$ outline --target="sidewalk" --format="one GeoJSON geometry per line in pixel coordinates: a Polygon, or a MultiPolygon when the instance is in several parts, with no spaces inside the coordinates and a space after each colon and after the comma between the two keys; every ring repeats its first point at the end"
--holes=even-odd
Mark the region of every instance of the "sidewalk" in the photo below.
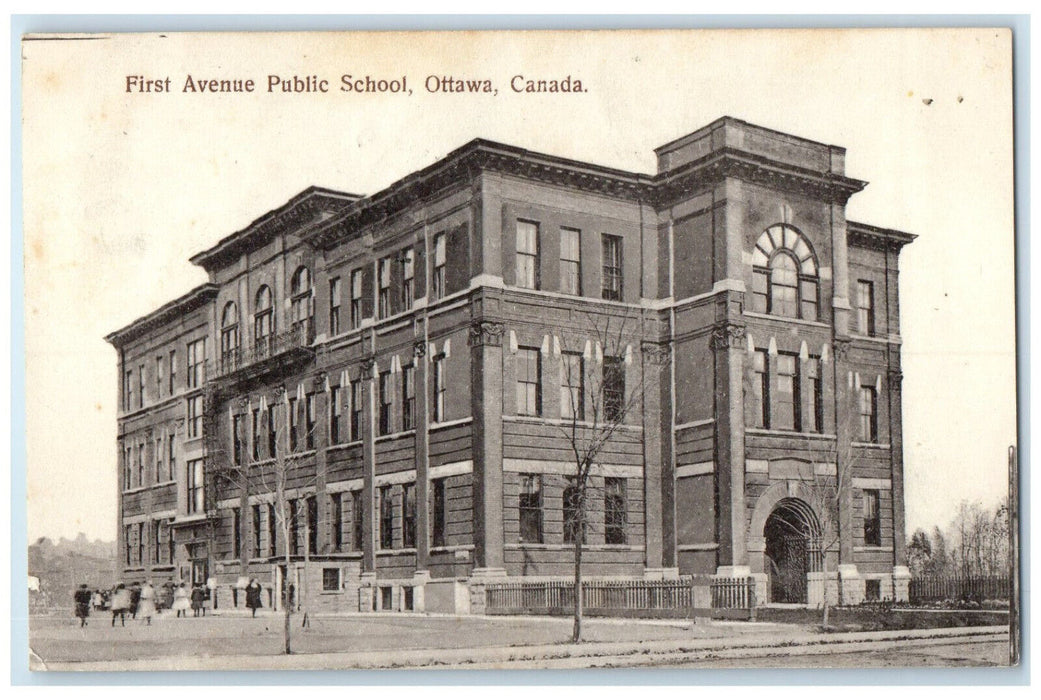
{"type": "Polygon", "coordinates": [[[607,664],[633,666],[699,658],[740,658],[744,656],[759,656],[867,651],[892,647],[896,643],[909,646],[997,640],[1008,634],[1007,626],[826,634],[813,632],[792,633],[772,631],[732,638],[658,640],[638,643],[612,642],[485,647],[479,648],[333,652],[281,656],[231,655],[100,662],[48,664],[46,670],[57,671],[288,670],[319,670],[429,668],[477,669],[500,668],[581,668],[607,664]]]}

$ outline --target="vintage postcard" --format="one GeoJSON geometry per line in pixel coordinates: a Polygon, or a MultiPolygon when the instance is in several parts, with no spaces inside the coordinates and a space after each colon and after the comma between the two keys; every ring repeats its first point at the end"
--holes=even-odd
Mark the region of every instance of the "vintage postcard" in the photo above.
{"type": "Polygon", "coordinates": [[[1015,666],[1018,651],[1012,32],[1007,28],[865,30],[506,31],[28,35],[21,38],[24,231],[30,669],[37,671],[246,669],[1015,666]]]}

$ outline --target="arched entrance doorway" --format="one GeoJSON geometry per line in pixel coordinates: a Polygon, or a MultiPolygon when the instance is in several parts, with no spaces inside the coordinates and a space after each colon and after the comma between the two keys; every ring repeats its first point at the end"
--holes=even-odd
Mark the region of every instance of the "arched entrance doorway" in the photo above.
{"type": "Polygon", "coordinates": [[[821,529],[819,521],[813,510],[806,502],[796,498],[784,498],[777,503],[767,519],[764,530],[766,562],[769,579],[771,602],[790,603],[807,603],[807,572],[821,570],[821,529]]]}

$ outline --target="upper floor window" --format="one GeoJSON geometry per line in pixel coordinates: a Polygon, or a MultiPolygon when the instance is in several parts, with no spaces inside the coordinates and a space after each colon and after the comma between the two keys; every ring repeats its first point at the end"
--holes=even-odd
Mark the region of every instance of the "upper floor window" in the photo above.
{"type": "Polygon", "coordinates": [[[307,394],[305,401],[305,448],[310,450],[315,448],[315,436],[317,424],[316,403],[314,394],[307,394]]]}
{"type": "Polygon", "coordinates": [[[201,387],[205,380],[205,338],[201,338],[187,344],[187,384],[189,388],[196,388],[201,387]]]}
{"type": "Polygon", "coordinates": [[[858,280],[857,285],[857,296],[856,300],[857,318],[857,329],[860,334],[870,336],[875,334],[875,313],[874,286],[872,281],[858,280]]]}
{"type": "Polygon", "coordinates": [[[232,453],[234,465],[241,465],[244,454],[245,441],[243,433],[244,429],[244,416],[241,414],[237,414],[232,417],[232,435],[233,449],[232,453]]]}
{"type": "Polygon", "coordinates": [[[203,460],[199,459],[189,461],[186,466],[187,472],[187,512],[191,514],[203,512],[205,506],[204,493],[204,479],[203,460]]]}
{"type": "Polygon", "coordinates": [[[877,442],[878,436],[878,423],[877,416],[878,406],[877,393],[874,386],[860,386],[859,391],[859,424],[858,437],[861,442],[877,442]]]}
{"type": "Polygon", "coordinates": [[[341,299],[342,295],[340,278],[336,277],[329,281],[329,335],[334,336],[340,334],[340,317],[341,299]]]}
{"type": "Polygon", "coordinates": [[[621,237],[604,234],[602,238],[602,298],[608,300],[621,301],[623,297],[623,274],[622,251],[622,241],[621,237]]]}
{"type": "Polygon", "coordinates": [[[132,404],[132,388],[133,370],[126,370],[124,378],[123,391],[124,403],[123,407],[125,411],[130,411],[132,404]]]}
{"type": "Polygon", "coordinates": [[[806,364],[807,376],[809,383],[809,391],[807,395],[810,402],[807,413],[810,421],[809,431],[819,433],[823,432],[823,391],[821,359],[817,357],[810,357],[806,364]]]}
{"type": "Polygon", "coordinates": [[[387,318],[390,314],[390,304],[391,264],[392,258],[388,257],[379,260],[377,273],[378,283],[378,314],[379,318],[387,318]]]}
{"type": "Polygon", "coordinates": [[[379,407],[379,434],[384,435],[389,434],[392,430],[391,421],[392,423],[391,372],[386,371],[379,374],[379,395],[378,399],[379,407]]]}
{"type": "Polygon", "coordinates": [[[363,410],[364,405],[363,400],[363,384],[361,379],[351,382],[350,387],[351,395],[350,418],[350,439],[356,441],[362,439],[361,431],[363,410]]]}
{"type": "Polygon", "coordinates": [[[564,352],[561,356],[561,373],[560,412],[563,419],[585,420],[584,393],[584,361],[581,353],[564,352]]]}
{"type": "Polygon", "coordinates": [[[752,311],[808,320],[818,320],[818,305],[819,287],[817,262],[812,249],[805,237],[791,226],[780,224],[766,230],[757,241],[753,255],[752,311]]]}
{"type": "Polygon", "coordinates": [[[363,289],[363,270],[359,268],[351,272],[350,282],[351,286],[350,317],[350,327],[354,329],[359,327],[362,319],[363,289]]]}
{"type": "Polygon", "coordinates": [[[145,364],[140,364],[138,371],[138,409],[143,408],[145,393],[145,385],[146,381],[145,376],[145,364]]]}
{"type": "Polygon", "coordinates": [[[624,358],[604,356],[603,361],[602,393],[603,411],[604,420],[612,422],[625,420],[625,369],[624,358]]]}
{"type": "Polygon", "coordinates": [[[517,350],[516,357],[516,409],[518,415],[538,416],[542,415],[541,354],[539,348],[528,348],[522,347],[517,350]]]}
{"type": "Polygon", "coordinates": [[[433,268],[432,277],[433,299],[439,299],[445,296],[446,292],[446,237],[444,233],[439,233],[434,236],[433,243],[433,268]]]}
{"type": "Polygon", "coordinates": [[[605,544],[612,545],[619,545],[626,544],[627,538],[627,512],[626,479],[617,477],[605,477],[604,484],[604,514],[605,544]]]}
{"type": "Polygon", "coordinates": [[[776,357],[777,381],[777,388],[774,396],[775,402],[773,413],[772,427],[783,430],[801,430],[801,419],[799,359],[797,355],[781,353],[776,357]]]}
{"type": "Polygon", "coordinates": [[[155,398],[158,399],[162,396],[162,389],[164,381],[163,374],[163,367],[164,359],[162,355],[155,357],[155,398]]]}
{"type": "Polygon", "coordinates": [[[187,435],[189,439],[194,439],[202,436],[203,411],[203,396],[198,395],[187,399],[187,435]]]}
{"type": "Polygon", "coordinates": [[[240,343],[239,318],[237,305],[230,300],[224,307],[221,320],[221,361],[222,367],[230,369],[237,359],[240,343]]]}
{"type": "Polygon", "coordinates": [[[445,420],[445,412],[446,408],[445,399],[446,393],[445,360],[446,357],[444,353],[440,353],[433,358],[432,367],[433,386],[432,409],[432,422],[441,422],[445,420]]]}
{"type": "Polygon", "coordinates": [[[296,452],[298,448],[299,442],[298,430],[299,426],[299,418],[298,414],[299,408],[299,401],[295,396],[288,399],[288,424],[287,429],[289,441],[289,452],[296,452]]]}
{"type": "Polygon", "coordinates": [[[274,332],[274,323],[273,300],[271,289],[265,285],[260,288],[257,293],[254,308],[254,338],[258,354],[264,355],[267,349],[274,332]]]}
{"type": "Polygon", "coordinates": [[[882,546],[881,528],[880,493],[878,490],[865,490],[863,493],[863,506],[864,544],[867,546],[882,546]]]}
{"type": "Polygon", "coordinates": [[[537,223],[524,221],[517,221],[516,248],[516,280],[517,286],[532,289],[539,289],[539,227],[537,223]]]}
{"type": "Polygon", "coordinates": [[[176,350],[171,350],[169,353],[169,377],[168,381],[169,385],[169,394],[173,395],[175,391],[177,367],[177,361],[176,350]]]}
{"type": "Polygon", "coordinates": [[[412,248],[408,248],[401,252],[400,260],[402,267],[402,279],[401,298],[402,310],[408,310],[413,307],[415,289],[414,285],[415,269],[415,265],[414,252],[412,248]]]}
{"type": "Polygon", "coordinates": [[[259,408],[253,408],[251,414],[251,458],[255,461],[260,460],[260,447],[262,439],[261,426],[261,412],[259,408]]]}
{"type": "Polygon", "coordinates": [[[415,369],[413,365],[408,365],[402,369],[402,430],[412,430],[415,426],[415,369]]]}
{"type": "Polygon", "coordinates": [[[769,403],[770,397],[767,367],[767,353],[763,350],[756,350],[753,355],[752,361],[753,379],[751,385],[753,400],[753,427],[760,428],[770,428],[769,403]]]}
{"type": "Polygon", "coordinates": [[[345,392],[344,388],[337,386],[331,387],[329,417],[329,444],[334,445],[340,443],[340,435],[341,437],[340,425],[342,414],[342,408],[341,404],[345,392]]]}
{"type": "Polygon", "coordinates": [[[578,229],[560,228],[560,265],[561,291],[566,294],[581,295],[581,266],[580,245],[581,233],[578,229]]]}
{"type": "Polygon", "coordinates": [[[522,474],[519,495],[519,538],[522,543],[542,543],[543,539],[542,504],[541,475],[537,474],[522,474]]]}
{"type": "Polygon", "coordinates": [[[313,292],[310,271],[305,267],[299,267],[291,279],[291,320],[293,330],[307,335],[307,341],[310,342],[313,332],[313,321],[314,311],[313,292]]]}

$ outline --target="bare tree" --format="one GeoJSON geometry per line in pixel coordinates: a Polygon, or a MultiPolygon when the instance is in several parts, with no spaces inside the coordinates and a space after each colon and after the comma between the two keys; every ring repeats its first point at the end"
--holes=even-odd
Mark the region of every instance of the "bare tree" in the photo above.
{"type": "Polygon", "coordinates": [[[243,503],[248,503],[251,495],[258,504],[268,505],[268,513],[274,515],[276,530],[283,543],[281,597],[284,617],[283,630],[284,654],[291,654],[291,619],[295,602],[303,609],[304,591],[297,591],[289,579],[300,529],[304,531],[303,545],[305,568],[309,558],[311,540],[314,536],[310,528],[308,499],[304,498],[304,508],[299,508],[297,494],[310,492],[315,499],[316,478],[309,444],[314,442],[318,421],[312,426],[306,426],[306,405],[292,399],[285,389],[279,389],[268,405],[266,398],[259,411],[267,426],[268,455],[260,460],[257,452],[246,449],[246,441],[232,429],[233,458],[228,460],[226,451],[223,459],[216,460],[212,481],[215,486],[214,504],[219,503],[219,497],[237,495],[243,503]],[[299,414],[302,409],[305,419],[302,426],[299,414]]]}
{"type": "Polygon", "coordinates": [[[586,315],[585,334],[580,328],[575,335],[564,334],[559,337],[561,372],[561,431],[570,450],[576,473],[567,476],[564,490],[565,540],[573,543],[574,563],[574,621],[572,638],[575,643],[581,640],[583,613],[582,565],[585,540],[592,527],[586,510],[602,491],[596,487],[592,478],[601,454],[626,423],[629,416],[642,409],[644,380],[643,372],[628,372],[627,367],[632,366],[640,347],[640,318],[627,311],[622,316],[586,315]]]}

